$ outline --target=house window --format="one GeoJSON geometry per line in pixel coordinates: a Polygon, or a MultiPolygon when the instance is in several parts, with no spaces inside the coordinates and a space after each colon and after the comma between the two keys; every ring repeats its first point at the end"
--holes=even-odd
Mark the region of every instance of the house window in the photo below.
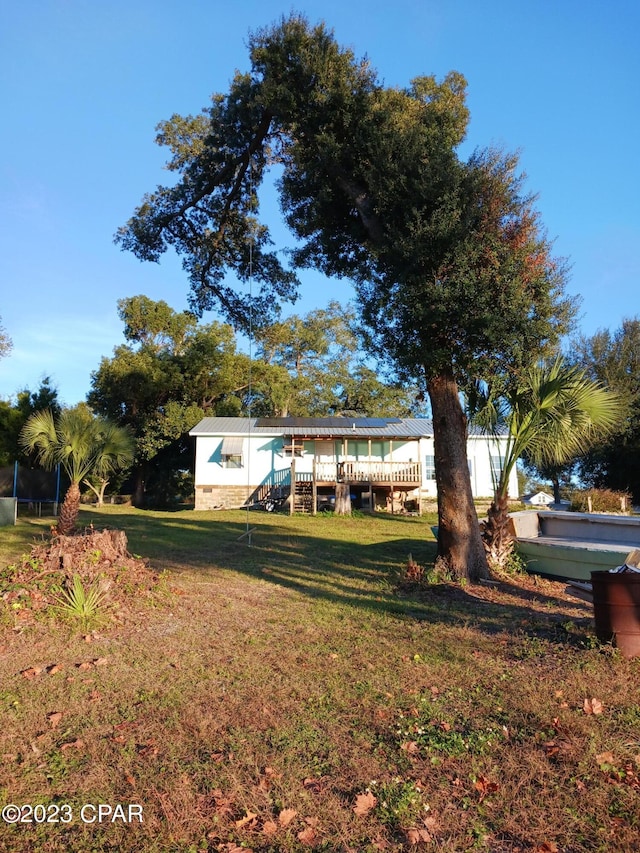
{"type": "Polygon", "coordinates": [[[243,468],[243,438],[235,436],[228,436],[223,439],[221,450],[222,465],[226,468],[243,468]]]}
{"type": "Polygon", "coordinates": [[[503,465],[503,458],[498,455],[490,455],[491,472],[492,480],[496,484],[498,482],[502,473],[503,465]]]}
{"type": "Polygon", "coordinates": [[[314,455],[315,445],[314,441],[303,441],[292,438],[290,444],[284,444],[282,451],[284,458],[301,457],[307,454],[314,455]]]}
{"type": "Polygon", "coordinates": [[[282,453],[285,458],[300,457],[303,455],[303,449],[302,445],[293,443],[292,444],[283,446],[282,453]]]}
{"type": "Polygon", "coordinates": [[[371,458],[374,460],[384,460],[385,454],[385,442],[377,440],[371,442],[371,458]]]}
{"type": "Polygon", "coordinates": [[[425,472],[424,474],[425,480],[436,480],[435,463],[435,455],[426,455],[425,460],[425,472]]]}

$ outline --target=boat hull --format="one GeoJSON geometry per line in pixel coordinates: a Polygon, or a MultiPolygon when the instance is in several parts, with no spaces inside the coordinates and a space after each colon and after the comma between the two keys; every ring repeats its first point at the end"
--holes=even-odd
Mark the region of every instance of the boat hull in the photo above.
{"type": "Polygon", "coordinates": [[[623,564],[630,549],[625,545],[617,546],[612,544],[605,546],[585,542],[581,544],[554,543],[547,541],[519,539],[516,544],[517,551],[524,561],[528,572],[557,580],[574,580],[591,581],[591,571],[606,571],[623,564]]]}

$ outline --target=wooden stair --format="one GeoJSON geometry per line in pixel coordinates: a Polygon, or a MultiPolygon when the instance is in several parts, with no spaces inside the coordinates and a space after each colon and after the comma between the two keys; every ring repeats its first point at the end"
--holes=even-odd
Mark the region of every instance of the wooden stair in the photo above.
{"type": "Polygon", "coordinates": [[[313,511],[313,485],[311,480],[303,479],[296,479],[294,491],[293,512],[310,513],[313,511]]]}

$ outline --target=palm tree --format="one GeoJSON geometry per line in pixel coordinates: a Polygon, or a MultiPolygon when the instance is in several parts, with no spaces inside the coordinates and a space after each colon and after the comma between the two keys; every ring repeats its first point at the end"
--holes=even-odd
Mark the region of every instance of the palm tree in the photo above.
{"type": "Polygon", "coordinates": [[[583,454],[601,437],[613,431],[619,423],[623,407],[619,396],[590,379],[584,370],[566,364],[562,357],[557,357],[554,361],[531,366],[511,388],[504,388],[499,392],[490,389],[484,393],[484,404],[474,419],[485,431],[498,435],[507,431],[507,442],[495,484],[495,495],[483,527],[483,539],[489,563],[494,569],[503,569],[512,555],[514,544],[508,520],[508,486],[511,473],[518,460],[524,453],[535,466],[557,466],[583,454]]]}
{"type": "Polygon", "coordinates": [[[133,441],[128,431],[101,417],[94,417],[86,406],[67,409],[55,416],[49,409],[31,414],[20,434],[20,444],[30,452],[35,451],[38,462],[47,469],[54,469],[59,463],[68,476],[70,483],[60,511],[57,529],[58,535],[66,535],[73,531],[78,516],[80,499],[80,484],[84,478],[94,475],[100,478],[108,478],[110,472],[126,466],[133,458],[133,441]]]}

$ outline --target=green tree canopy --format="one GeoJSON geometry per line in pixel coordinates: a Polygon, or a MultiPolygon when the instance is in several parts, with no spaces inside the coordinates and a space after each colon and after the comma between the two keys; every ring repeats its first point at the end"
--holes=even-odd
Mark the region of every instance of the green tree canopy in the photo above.
{"type": "Polygon", "coordinates": [[[134,471],[136,503],[143,504],[146,485],[154,473],[160,478],[164,469],[191,468],[192,454],[185,434],[207,413],[234,415],[239,413],[242,403],[241,395],[247,391],[250,373],[248,357],[237,352],[234,333],[230,326],[216,322],[202,326],[189,312],[176,312],[164,301],[155,302],[142,295],[118,301],[118,309],[128,343],[116,347],[112,358],[103,358],[98,369],[92,375],[88,401],[93,410],[129,428],[135,437],[136,446],[134,471]]]}
{"type": "Polygon", "coordinates": [[[259,220],[258,188],[273,164],[285,219],[298,241],[291,254],[294,267],[312,266],[329,275],[347,277],[355,283],[359,308],[373,344],[403,374],[427,389],[432,408],[439,507],[439,556],[455,574],[477,578],[488,571],[473,504],[466,454],[466,423],[458,390],[475,378],[517,369],[534,353],[553,345],[572,317],[572,303],[564,296],[565,266],[553,257],[530,196],[524,192],[515,157],[488,151],[462,162],[456,152],[467,130],[466,82],[460,74],[452,71],[440,83],[432,76],[417,77],[405,88],[383,86],[369,62],[340,47],[325,25],[311,26],[296,14],[249,37],[250,71],[234,75],[228,93],[213,95],[212,106],[197,118],[175,116],[160,125],[157,141],[171,149],[169,168],[179,174],[176,184],[150,193],[116,239],[142,259],[155,260],[171,245],[181,255],[191,283],[191,304],[195,311],[220,306],[235,323],[248,320],[247,298],[226,283],[227,272],[246,282],[253,249],[255,279],[262,285],[253,316],[272,317],[275,299],[293,297],[296,280],[270,249],[269,228],[259,220]]]}
{"type": "Polygon", "coordinates": [[[614,390],[622,400],[623,410],[618,428],[611,436],[594,446],[580,462],[580,473],[583,480],[593,486],[631,492],[635,501],[640,502],[640,319],[626,317],[616,331],[600,330],[590,337],[583,336],[574,342],[572,357],[596,380],[614,390]]]}
{"type": "Polygon", "coordinates": [[[33,392],[26,388],[18,392],[14,400],[0,400],[0,466],[12,464],[16,461],[26,464],[33,464],[35,460],[33,454],[24,449],[20,444],[20,433],[29,416],[35,412],[45,409],[49,409],[56,415],[60,412],[61,408],[59,403],[57,390],[51,383],[50,377],[45,376],[37,390],[33,392]]]}
{"type": "Polygon", "coordinates": [[[282,416],[327,416],[332,415],[409,416],[421,410],[417,388],[410,384],[383,381],[368,363],[361,338],[357,331],[355,312],[333,301],[326,309],[317,309],[303,316],[294,315],[257,330],[257,358],[268,365],[283,368],[287,374],[277,384],[265,385],[270,396],[271,414],[282,416]]]}

